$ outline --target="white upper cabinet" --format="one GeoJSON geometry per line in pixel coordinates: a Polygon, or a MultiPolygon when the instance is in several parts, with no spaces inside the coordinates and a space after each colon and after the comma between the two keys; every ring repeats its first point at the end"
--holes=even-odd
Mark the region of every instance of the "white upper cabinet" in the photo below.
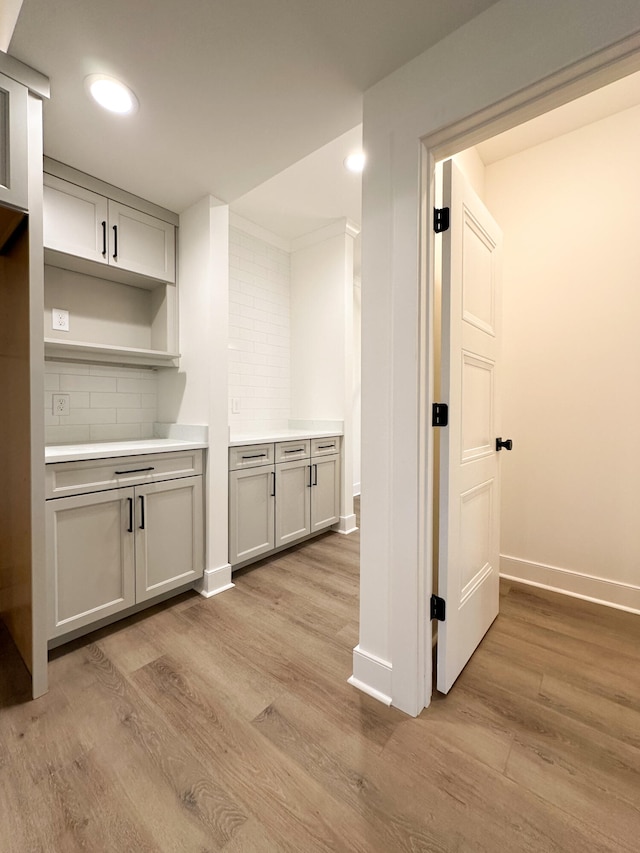
{"type": "Polygon", "coordinates": [[[26,211],[28,207],[27,164],[27,115],[28,91],[25,86],[3,75],[0,75],[0,203],[26,211]]]}
{"type": "Polygon", "coordinates": [[[168,282],[175,282],[175,230],[173,225],[122,204],[109,200],[108,206],[109,216],[109,236],[110,248],[109,263],[129,271],[168,282]]]}
{"type": "Polygon", "coordinates": [[[50,175],[44,174],[44,243],[46,247],[77,257],[104,264],[108,264],[107,245],[108,205],[107,199],[93,192],[50,175]]]}
{"type": "Polygon", "coordinates": [[[175,227],[170,223],[103,196],[78,185],[45,173],[44,178],[44,242],[47,261],[54,265],[143,286],[145,281],[175,283],[175,227]],[[93,267],[87,267],[86,262],[90,262],[93,267]]]}

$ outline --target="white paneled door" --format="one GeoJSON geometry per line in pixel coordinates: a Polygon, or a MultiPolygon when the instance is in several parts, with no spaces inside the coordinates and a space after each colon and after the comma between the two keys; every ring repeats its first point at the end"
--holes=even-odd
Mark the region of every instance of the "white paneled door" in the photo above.
{"type": "Polygon", "coordinates": [[[442,346],[441,399],[449,404],[449,426],[441,429],[438,593],[446,602],[446,620],[438,624],[437,690],[447,693],[499,612],[499,455],[495,440],[500,436],[498,399],[501,297],[500,286],[502,232],[456,166],[450,160],[443,164],[443,204],[450,209],[450,228],[443,233],[442,292],[442,346]]]}

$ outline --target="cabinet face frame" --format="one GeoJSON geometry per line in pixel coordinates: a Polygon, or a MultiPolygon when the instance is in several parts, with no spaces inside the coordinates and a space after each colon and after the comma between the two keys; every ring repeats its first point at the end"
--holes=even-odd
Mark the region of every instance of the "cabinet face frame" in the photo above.
{"type": "Polygon", "coordinates": [[[202,476],[197,476],[137,486],[135,490],[135,552],[136,602],[142,602],[202,577],[204,570],[203,509],[202,476]],[[190,521],[192,530],[186,531],[191,542],[186,546],[191,558],[186,565],[166,564],[165,560],[172,555],[172,547],[175,543],[175,530],[170,527],[171,519],[167,520],[166,526],[157,522],[154,498],[160,495],[166,496],[175,503],[171,510],[177,513],[185,508],[179,503],[186,495],[188,503],[186,518],[182,519],[185,525],[190,521]],[[157,576],[151,580],[151,573],[157,576]],[[156,559],[152,565],[153,555],[156,559]]]}
{"type": "MultiPolygon", "coordinates": [[[[133,530],[129,532],[130,509],[134,503],[134,488],[120,488],[87,495],[72,496],[46,502],[45,515],[47,551],[46,559],[48,607],[48,638],[52,639],[124,610],[135,603],[135,585],[134,562],[135,537],[133,530]],[[120,537],[120,564],[114,567],[114,578],[119,572],[121,592],[120,596],[93,606],[63,619],[59,618],[61,585],[65,573],[64,583],[87,584],[91,568],[81,530],[78,535],[78,555],[72,559],[78,564],[59,571],[59,547],[58,524],[64,513],[76,511],[100,512],[100,508],[113,503],[120,504],[120,521],[118,532],[120,537]]],[[[112,535],[105,523],[105,532],[112,535]]]]}
{"type": "Polygon", "coordinates": [[[274,465],[231,471],[229,475],[229,561],[232,566],[256,558],[273,550],[275,546],[275,526],[274,522],[275,500],[275,472],[274,465]],[[245,489],[248,486],[254,490],[253,503],[247,499],[245,489]],[[259,501],[255,501],[256,493],[259,501]]]}
{"type": "Polygon", "coordinates": [[[43,215],[44,241],[45,247],[105,266],[108,264],[108,203],[106,198],[82,187],[52,176],[44,174],[44,198],[43,215]]]}
{"type": "Polygon", "coordinates": [[[311,533],[311,504],[312,500],[311,469],[308,459],[303,459],[275,464],[275,548],[291,544],[311,533]]]}
{"type": "Polygon", "coordinates": [[[170,224],[124,204],[109,199],[108,204],[108,238],[109,244],[108,261],[110,265],[167,283],[175,284],[175,227],[170,224]],[[150,251],[146,260],[135,256],[130,247],[136,245],[136,241],[130,237],[131,228],[135,228],[141,236],[144,231],[159,238],[162,245],[158,252],[150,251]]]}
{"type": "Polygon", "coordinates": [[[340,509],[340,484],[341,466],[339,453],[329,456],[323,456],[312,458],[312,468],[313,484],[311,502],[311,533],[319,531],[338,522],[340,509]]]}
{"type": "Polygon", "coordinates": [[[28,88],[0,73],[0,204],[27,211],[29,206],[28,197],[28,88]]]}

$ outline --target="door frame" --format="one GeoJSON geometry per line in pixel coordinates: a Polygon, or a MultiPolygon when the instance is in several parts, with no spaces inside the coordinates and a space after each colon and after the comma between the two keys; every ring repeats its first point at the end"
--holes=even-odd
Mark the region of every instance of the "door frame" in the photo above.
{"type": "MultiPolygon", "coordinates": [[[[640,70],[640,37],[636,34],[622,42],[611,46],[553,74],[509,97],[420,139],[420,195],[419,280],[420,305],[419,322],[419,457],[418,510],[419,526],[417,588],[408,588],[397,575],[392,580],[392,596],[400,605],[395,611],[417,626],[417,691],[412,684],[401,691],[406,695],[392,697],[394,705],[409,708],[417,695],[420,707],[415,708],[416,715],[431,702],[433,673],[431,624],[428,618],[429,601],[433,590],[434,498],[434,429],[431,425],[431,404],[435,402],[434,345],[435,237],[432,225],[433,210],[436,205],[435,163],[565,104],[630,74],[640,70]]],[[[401,637],[403,627],[392,623],[392,634],[401,637]]]]}

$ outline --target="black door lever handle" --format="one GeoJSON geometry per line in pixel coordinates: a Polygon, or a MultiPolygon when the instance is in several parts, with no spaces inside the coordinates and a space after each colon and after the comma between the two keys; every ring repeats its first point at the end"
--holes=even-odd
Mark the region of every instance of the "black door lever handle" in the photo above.
{"type": "Polygon", "coordinates": [[[511,451],[513,447],[513,441],[510,439],[503,440],[500,436],[496,440],[496,451],[500,451],[503,447],[504,448],[509,451],[511,451]]]}

